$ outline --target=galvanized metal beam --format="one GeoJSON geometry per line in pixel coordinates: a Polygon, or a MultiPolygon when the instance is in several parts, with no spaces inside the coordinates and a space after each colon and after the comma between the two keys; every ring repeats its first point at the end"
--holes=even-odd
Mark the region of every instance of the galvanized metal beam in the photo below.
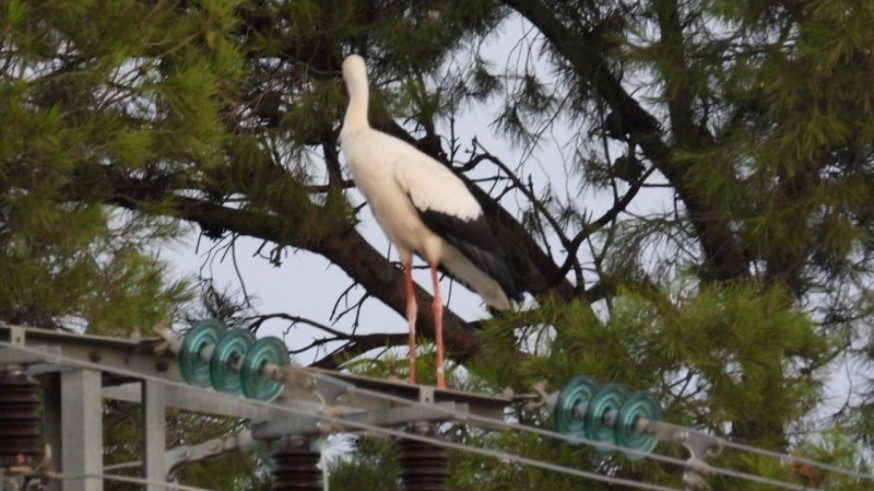
{"type": "MultiPolygon", "coordinates": [[[[33,373],[60,372],[60,408],[47,407],[47,416],[60,418],[60,429],[52,430],[53,422],[47,421],[49,442],[60,440],[61,469],[64,475],[101,474],[102,467],[101,397],[144,403],[145,453],[145,473],[150,480],[163,481],[168,470],[165,460],[164,408],[173,407],[196,412],[251,420],[255,424],[252,435],[259,439],[269,439],[288,434],[312,434],[325,431],[357,431],[356,424],[344,426],[328,421],[326,414],[374,426],[400,426],[412,422],[463,419],[467,413],[503,421],[505,408],[512,403],[512,398],[448,390],[296,366],[268,369],[265,375],[284,383],[284,390],[272,407],[233,395],[186,386],[179,372],[176,355],[170,352],[170,343],[162,339],[127,340],[11,326],[0,321],[0,341],[6,342],[0,351],[0,365],[6,360],[24,365],[33,373]],[[32,351],[15,353],[15,346],[22,346],[32,351]]],[[[64,481],[63,490],[102,491],[101,479],[83,478],[75,481],[64,481]]],[[[150,486],[147,491],[161,487],[150,486]]]]}
{"type": "MultiPolygon", "coordinates": [[[[61,473],[63,469],[62,461],[63,457],[62,446],[60,374],[56,373],[43,374],[39,379],[43,387],[44,396],[43,401],[44,406],[43,417],[43,436],[50,449],[52,457],[50,464],[50,470],[56,473],[61,473]]],[[[56,480],[49,480],[47,487],[47,491],[61,491],[63,482],[56,480]]]]}
{"type": "MultiPolygon", "coordinates": [[[[229,394],[190,387],[169,385],[164,387],[164,400],[166,407],[170,407],[205,414],[257,421],[266,420],[270,414],[270,409],[253,403],[253,401],[229,394]]],[[[102,394],[104,398],[113,399],[136,403],[141,403],[143,398],[139,383],[134,382],[121,385],[102,388],[102,394]]]]}
{"type": "Polygon", "coordinates": [[[62,461],[64,477],[62,491],[103,491],[103,480],[98,477],[85,477],[103,474],[102,400],[100,396],[101,376],[100,371],[88,370],[75,370],[61,372],[61,421],[62,461]]]}
{"type": "Polygon", "coordinates": [[[169,478],[177,469],[185,465],[220,456],[232,452],[243,452],[250,453],[255,450],[256,445],[249,430],[244,430],[233,436],[225,438],[215,438],[191,445],[182,445],[166,451],[164,455],[165,468],[169,478]]]}
{"type": "Polygon", "coordinates": [[[381,379],[308,367],[300,369],[313,380],[317,391],[322,387],[326,388],[333,384],[339,387],[343,384],[353,389],[339,401],[357,407],[366,407],[369,400],[378,399],[384,404],[385,399],[367,395],[360,390],[354,389],[364,389],[382,394],[391,395],[426,404],[446,402],[452,402],[467,405],[471,414],[503,421],[505,409],[513,402],[512,398],[503,396],[474,393],[450,389],[438,389],[432,386],[422,385],[412,385],[402,381],[381,379]]]}
{"type": "Polygon", "coordinates": [[[21,351],[13,348],[0,348],[0,366],[19,365],[23,366],[41,363],[45,358],[45,356],[21,351]]]}
{"type": "MultiPolygon", "coordinates": [[[[422,403],[441,402],[453,402],[467,404],[472,414],[503,420],[505,408],[512,402],[512,398],[495,395],[486,395],[454,390],[442,390],[427,386],[411,385],[403,382],[379,379],[310,368],[290,367],[284,371],[283,378],[287,386],[278,403],[289,400],[345,405],[377,410],[385,407],[386,401],[349,388],[365,389],[422,403]]],[[[54,353],[86,362],[105,365],[107,374],[111,374],[114,367],[144,375],[184,383],[179,373],[176,357],[166,349],[166,341],[157,338],[133,340],[76,334],[32,328],[25,329],[0,322],[0,340],[7,341],[13,339],[29,348],[49,345],[54,353]]],[[[115,376],[119,384],[130,380],[126,377],[115,376]]]]}
{"type": "MultiPolygon", "coordinates": [[[[252,437],[258,440],[271,440],[287,435],[302,435],[311,434],[323,431],[330,432],[360,432],[363,428],[353,423],[361,423],[369,426],[390,427],[396,427],[419,422],[446,420],[447,411],[467,412],[468,408],[465,404],[445,403],[439,403],[429,408],[418,406],[406,406],[393,408],[380,411],[354,411],[341,414],[336,412],[336,407],[324,412],[326,416],[341,417],[352,424],[346,425],[336,422],[333,418],[329,419],[316,415],[312,416],[284,415],[252,426],[252,437]]],[[[320,408],[313,408],[312,411],[319,412],[320,408]]]]}
{"type": "Polygon", "coordinates": [[[165,410],[166,406],[165,385],[153,380],[144,380],[142,384],[143,447],[145,478],[155,483],[146,485],[145,491],[164,491],[166,487],[156,483],[166,480],[165,460],[164,456],[166,448],[165,410]]]}

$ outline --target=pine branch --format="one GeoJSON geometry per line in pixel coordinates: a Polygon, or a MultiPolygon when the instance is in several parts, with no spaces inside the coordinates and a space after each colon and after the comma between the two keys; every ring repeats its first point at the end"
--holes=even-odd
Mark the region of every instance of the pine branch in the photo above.
{"type": "MultiPolygon", "coordinates": [[[[357,335],[352,337],[349,342],[338,348],[329,354],[312,363],[310,366],[327,369],[339,369],[342,362],[376,348],[388,346],[404,345],[408,338],[407,333],[401,334],[379,334],[357,335]]],[[[458,359],[457,355],[452,357],[458,359]]]]}
{"type": "Polygon", "coordinates": [[[573,265],[578,250],[582,243],[594,233],[600,230],[612,221],[621,213],[625,210],[639,191],[646,180],[652,173],[654,169],[650,168],[639,179],[632,184],[627,192],[620,198],[616,200],[613,206],[598,218],[588,224],[573,237],[568,243],[566,247],[567,251],[567,257],[560,270],[562,277],[568,273],[573,265]]]}
{"type": "MultiPolygon", "coordinates": [[[[349,225],[324,231],[316,236],[273,213],[263,213],[244,209],[224,207],[216,203],[187,197],[173,196],[168,205],[159,207],[149,206],[153,200],[166,198],[167,189],[157,189],[137,179],[114,177],[115,191],[109,202],[130,210],[162,214],[198,224],[205,230],[232,230],[236,233],[306,250],[322,255],[341,268],[376,298],[405,318],[406,304],[402,271],[394,266],[349,225]]],[[[450,309],[446,309],[443,316],[444,340],[448,349],[459,362],[475,357],[483,344],[480,334],[450,309]]],[[[434,326],[431,308],[432,296],[415,284],[415,293],[419,313],[417,331],[433,340],[434,326]]],[[[336,221],[327,216],[324,208],[312,204],[308,211],[320,222],[329,223],[336,221]]]]}
{"type": "Polygon", "coordinates": [[[405,333],[396,334],[392,333],[376,333],[361,335],[341,331],[314,320],[299,316],[282,313],[273,313],[247,318],[254,321],[249,328],[255,332],[265,321],[276,319],[286,320],[290,323],[286,333],[297,325],[302,324],[324,331],[329,336],[314,340],[305,346],[288,352],[293,355],[304,353],[331,343],[344,342],[343,346],[335,350],[329,355],[318,360],[316,366],[333,369],[340,368],[338,363],[377,347],[405,344],[409,336],[405,333]]]}
{"type": "Polygon", "coordinates": [[[729,227],[729,220],[716,205],[709,202],[697,192],[697,187],[689,180],[685,162],[679,162],[674,157],[673,150],[662,138],[662,131],[656,118],[644,109],[622,86],[617,75],[611,72],[607,56],[597,48],[610,44],[599,38],[600,33],[596,28],[586,33],[566,27],[551,11],[545,2],[534,0],[503,0],[504,4],[521,14],[540,30],[557,54],[567,60],[581,79],[589,82],[594,90],[603,100],[654,166],[670,181],[685,206],[690,219],[694,225],[708,264],[707,268],[715,278],[729,280],[749,277],[749,269],[742,250],[729,227]]]}

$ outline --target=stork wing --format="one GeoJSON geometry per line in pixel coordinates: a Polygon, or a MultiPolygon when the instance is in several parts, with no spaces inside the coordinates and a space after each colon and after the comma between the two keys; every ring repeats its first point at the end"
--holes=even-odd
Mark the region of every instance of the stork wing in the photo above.
{"type": "Polygon", "coordinates": [[[425,155],[415,150],[415,154],[405,154],[395,166],[394,177],[399,186],[408,194],[416,209],[421,211],[428,210],[445,214],[460,220],[474,220],[483,214],[480,206],[463,182],[447,168],[425,155]]]}
{"type": "Polygon", "coordinates": [[[481,207],[463,182],[448,169],[436,161],[423,155],[416,155],[417,158],[398,163],[395,167],[395,180],[408,195],[423,222],[429,229],[455,247],[474,264],[501,285],[508,297],[518,299],[519,295],[504,259],[504,253],[485,220],[481,207]]]}

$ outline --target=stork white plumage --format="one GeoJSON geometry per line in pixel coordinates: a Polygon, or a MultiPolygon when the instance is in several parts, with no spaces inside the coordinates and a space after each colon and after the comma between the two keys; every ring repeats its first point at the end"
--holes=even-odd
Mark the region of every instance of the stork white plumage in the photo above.
{"type": "Polygon", "coordinates": [[[353,179],[369,204],[376,220],[398,251],[404,270],[406,301],[406,313],[410,328],[409,344],[410,354],[410,382],[415,383],[415,343],[417,310],[411,273],[413,252],[429,263],[433,287],[433,310],[437,356],[437,386],[445,389],[445,377],[443,365],[442,301],[439,288],[438,267],[442,265],[449,274],[479,294],[489,306],[501,310],[510,308],[510,299],[520,298],[499,246],[485,220],[480,206],[463,182],[446,167],[402,140],[370,128],[367,115],[369,94],[365,60],[360,56],[352,55],[343,60],[342,71],[349,95],[349,103],[340,136],[340,146],[353,179]]]}

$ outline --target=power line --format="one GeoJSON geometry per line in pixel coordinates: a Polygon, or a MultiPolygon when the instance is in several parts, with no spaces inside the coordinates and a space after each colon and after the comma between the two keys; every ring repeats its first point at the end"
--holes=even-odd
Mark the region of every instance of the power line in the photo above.
{"type": "MultiPolygon", "coordinates": [[[[565,441],[569,443],[583,444],[607,450],[619,451],[640,456],[664,463],[686,467],[690,464],[685,460],[637,449],[621,446],[608,442],[598,441],[575,435],[568,435],[532,426],[517,424],[464,412],[445,407],[435,406],[372,390],[359,388],[349,383],[349,390],[373,397],[377,397],[395,403],[401,403],[423,408],[453,416],[462,419],[476,421],[517,431],[526,432],[546,437],[565,441]]],[[[753,482],[799,491],[809,490],[811,488],[716,466],[707,465],[707,471],[753,482]]],[[[873,476],[842,470],[843,474],[855,475],[857,477],[872,479],[873,476]]],[[[710,437],[722,444],[728,442],[722,438],[710,437]]],[[[311,373],[316,378],[328,378],[322,374],[311,373]]],[[[791,458],[791,456],[769,452],[784,457],[791,458]]],[[[818,463],[824,468],[832,467],[826,464],[818,463]]],[[[328,379],[327,383],[334,382],[328,379]]]]}
{"type": "MultiPolygon", "coordinates": [[[[312,411],[255,400],[247,399],[251,404],[318,418],[346,426],[411,440],[416,440],[447,448],[474,453],[589,479],[647,489],[675,489],[593,473],[516,455],[407,433],[312,411]]],[[[635,454],[673,465],[688,466],[688,461],[571,435],[566,435],[536,427],[517,424],[411,400],[357,387],[350,383],[337,381],[324,375],[310,372],[313,377],[322,379],[331,384],[341,383],[349,390],[390,401],[425,408],[463,419],[483,422],[487,425],[528,432],[573,443],[577,443],[635,454]]],[[[124,369],[86,362],[52,353],[51,359],[65,362],[71,365],[111,372],[193,390],[210,391],[189,385],[124,369]]],[[[804,491],[812,488],[723,468],[707,465],[706,471],[758,483],[793,490],[804,491]]],[[[774,457],[791,459],[795,457],[717,439],[722,443],[739,449],[774,457]]],[[[831,468],[838,469],[839,473],[853,477],[870,479],[874,476],[849,471],[807,459],[795,459],[826,469],[831,468]]],[[[0,345],[44,356],[45,352],[1,341],[0,345]]]]}
{"type": "MultiPolygon", "coordinates": [[[[646,489],[673,489],[617,478],[566,467],[546,462],[497,451],[416,435],[303,409],[255,400],[247,399],[254,405],[260,406],[322,419],[331,422],[363,430],[429,443],[440,446],[510,461],[585,478],[646,489]]],[[[525,431],[570,442],[623,451],[634,450],[616,445],[558,433],[530,426],[526,426],[471,414],[437,406],[433,406],[356,387],[352,384],[341,382],[350,389],[365,394],[409,405],[420,406],[462,418],[519,431],[525,431]]],[[[72,365],[120,374],[146,380],[153,380],[166,385],[198,390],[209,391],[189,385],[124,369],[86,362],[52,353],[51,358],[57,360],[63,360],[72,365]]],[[[792,490],[802,491],[812,489],[807,487],[732,470],[713,466],[706,466],[708,471],[736,478],[792,490]]],[[[684,466],[689,465],[686,461],[648,452],[634,451],[654,460],[684,466]]],[[[0,341],[0,345],[5,345],[24,351],[45,356],[41,351],[0,341]]],[[[336,383],[332,378],[328,383],[336,383]]]]}
{"type": "Polygon", "coordinates": [[[804,464],[825,470],[836,474],[840,474],[848,477],[859,478],[869,480],[874,480],[874,475],[845,469],[811,459],[798,456],[785,454],[755,447],[739,443],[723,440],[723,446],[733,448],[739,450],[770,457],[784,461],[804,464]]]}
{"type": "Polygon", "coordinates": [[[56,473],[50,473],[48,478],[58,480],[73,480],[96,479],[101,479],[105,481],[112,481],[135,484],[152,485],[157,485],[173,491],[213,491],[209,489],[185,485],[163,481],[152,480],[143,478],[102,473],[76,474],[77,475],[56,473]]]}
{"type": "MultiPolygon", "coordinates": [[[[677,488],[662,486],[623,478],[604,475],[572,468],[540,460],[494,450],[486,449],[378,426],[300,408],[251,399],[246,400],[254,405],[289,413],[317,418],[330,422],[368,432],[431,444],[440,447],[472,453],[573,476],[613,484],[654,491],[681,491],[677,488]]],[[[97,363],[87,362],[53,353],[48,356],[42,351],[0,341],[0,346],[5,346],[25,352],[46,356],[55,362],[62,361],[67,365],[107,372],[139,379],[153,381],[167,385],[186,389],[213,393],[205,389],[137,372],[116,367],[101,365],[97,363]]],[[[127,477],[113,476],[113,478],[128,479],[127,477]]]]}
{"type": "MultiPolygon", "coordinates": [[[[549,431],[537,427],[510,423],[500,420],[443,407],[439,407],[369,389],[362,389],[350,382],[343,381],[333,376],[306,368],[275,367],[278,372],[269,376],[286,384],[289,383],[286,377],[276,375],[282,373],[287,376],[287,371],[305,371],[309,376],[335,388],[410,406],[418,407],[433,412],[453,415],[465,420],[480,421],[490,426],[528,432],[573,443],[584,444],[604,450],[611,450],[681,466],[693,471],[690,461],[695,461],[698,467],[707,457],[696,455],[696,451],[702,451],[699,444],[703,443],[709,447],[722,448],[728,446],[753,449],[762,455],[775,456],[782,460],[793,460],[792,456],[732,443],[722,438],[693,429],[656,421],[652,421],[638,427],[637,431],[653,435],[659,440],[685,446],[691,454],[688,460],[677,459],[653,453],[649,450],[623,446],[604,441],[549,431]]],[[[809,465],[852,477],[873,480],[874,476],[843,469],[809,459],[794,459],[797,462],[805,461],[809,465]]],[[[707,471],[747,480],[750,476],[760,479],[764,478],[713,466],[708,466],[707,471]]],[[[766,484],[777,485],[789,489],[808,489],[803,487],[776,480],[769,480],[766,484]]]]}

